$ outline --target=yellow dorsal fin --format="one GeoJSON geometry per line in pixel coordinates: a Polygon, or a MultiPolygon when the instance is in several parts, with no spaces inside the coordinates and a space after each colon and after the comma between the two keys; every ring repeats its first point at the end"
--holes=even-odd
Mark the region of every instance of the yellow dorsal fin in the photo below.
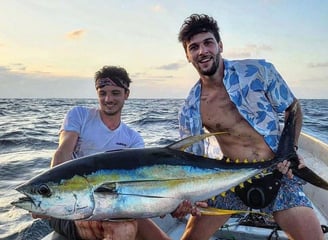
{"type": "Polygon", "coordinates": [[[220,195],[223,197],[226,197],[226,192],[222,192],[220,195]]]}

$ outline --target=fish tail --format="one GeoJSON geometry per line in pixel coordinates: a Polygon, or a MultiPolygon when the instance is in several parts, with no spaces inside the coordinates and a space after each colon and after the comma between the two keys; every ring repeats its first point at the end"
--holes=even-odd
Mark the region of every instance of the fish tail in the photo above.
{"type": "Polygon", "coordinates": [[[292,169],[293,174],[302,179],[315,186],[319,187],[323,189],[328,190],[328,182],[319,176],[317,174],[307,167],[304,167],[299,169],[295,168],[292,169]]]}
{"type": "Polygon", "coordinates": [[[310,169],[308,167],[304,167],[299,169],[298,166],[301,163],[294,147],[295,133],[296,118],[296,114],[299,104],[294,104],[291,110],[287,120],[284,127],[279,143],[278,149],[275,157],[278,162],[285,160],[291,161],[291,167],[293,174],[304,180],[309,183],[318,187],[328,190],[328,185],[327,181],[323,179],[310,169]]]}

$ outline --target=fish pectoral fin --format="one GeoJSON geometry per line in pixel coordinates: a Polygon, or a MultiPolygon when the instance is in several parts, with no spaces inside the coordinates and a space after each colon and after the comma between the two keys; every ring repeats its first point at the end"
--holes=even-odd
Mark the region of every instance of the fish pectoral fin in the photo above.
{"type": "Polygon", "coordinates": [[[227,215],[236,214],[254,213],[263,215],[267,215],[266,213],[250,211],[242,210],[234,210],[220,209],[209,207],[205,208],[199,208],[200,211],[202,215],[215,216],[227,215]]]}
{"type": "Polygon", "coordinates": [[[185,138],[172,144],[167,146],[167,148],[184,151],[186,148],[197,142],[212,136],[220,135],[224,134],[228,134],[228,132],[216,132],[212,133],[207,133],[199,135],[191,136],[185,138]]]}
{"type": "MultiPolygon", "coordinates": [[[[109,191],[108,190],[107,192],[105,188],[100,188],[100,191],[95,190],[95,194],[100,194],[104,196],[105,195],[111,195],[115,194],[117,196],[129,196],[134,197],[147,198],[160,199],[158,198],[166,199],[164,198],[176,199],[176,198],[168,196],[151,195],[147,194],[128,192],[109,191]]],[[[181,201],[183,200],[181,199],[180,199],[181,201]]]]}
{"type": "Polygon", "coordinates": [[[141,197],[144,198],[154,198],[158,199],[160,198],[164,199],[167,198],[174,199],[174,197],[165,196],[153,195],[145,194],[129,193],[118,193],[118,195],[127,196],[141,197]]]}
{"type": "Polygon", "coordinates": [[[99,187],[97,189],[96,188],[94,192],[104,193],[108,192],[106,193],[116,193],[116,183],[106,183],[104,184],[103,184],[99,187]]]}
{"type": "Polygon", "coordinates": [[[176,178],[172,179],[152,179],[138,180],[124,181],[112,182],[104,183],[94,190],[95,193],[98,193],[103,195],[106,194],[126,195],[152,198],[173,198],[175,197],[156,195],[144,194],[142,193],[144,189],[155,188],[160,187],[164,185],[178,185],[183,182],[189,181],[191,178],[176,178]]]}

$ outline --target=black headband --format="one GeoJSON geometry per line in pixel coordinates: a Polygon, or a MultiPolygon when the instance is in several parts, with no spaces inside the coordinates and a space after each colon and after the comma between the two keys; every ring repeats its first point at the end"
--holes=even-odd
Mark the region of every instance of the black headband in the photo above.
{"type": "Polygon", "coordinates": [[[128,86],[125,84],[124,84],[122,80],[116,79],[112,79],[108,77],[104,78],[101,78],[96,80],[95,85],[96,89],[101,88],[105,86],[116,86],[126,89],[124,90],[129,90],[128,86]]]}

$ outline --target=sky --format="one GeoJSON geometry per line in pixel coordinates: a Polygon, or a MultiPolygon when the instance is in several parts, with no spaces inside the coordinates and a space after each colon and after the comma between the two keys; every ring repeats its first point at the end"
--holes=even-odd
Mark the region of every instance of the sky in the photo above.
{"type": "Polygon", "coordinates": [[[204,0],[200,1],[192,0],[155,0],[58,0],[54,1],[34,0],[0,0],[0,98],[96,98],[96,92],[94,88],[94,73],[105,65],[114,65],[123,67],[128,71],[132,81],[130,98],[185,98],[199,76],[195,69],[186,59],[184,49],[177,39],[179,30],[184,20],[193,13],[205,13],[217,19],[223,44],[223,57],[227,59],[237,59],[256,58],[265,59],[273,64],[289,85],[297,98],[306,99],[328,98],[328,1],[324,0],[204,0]]]}

